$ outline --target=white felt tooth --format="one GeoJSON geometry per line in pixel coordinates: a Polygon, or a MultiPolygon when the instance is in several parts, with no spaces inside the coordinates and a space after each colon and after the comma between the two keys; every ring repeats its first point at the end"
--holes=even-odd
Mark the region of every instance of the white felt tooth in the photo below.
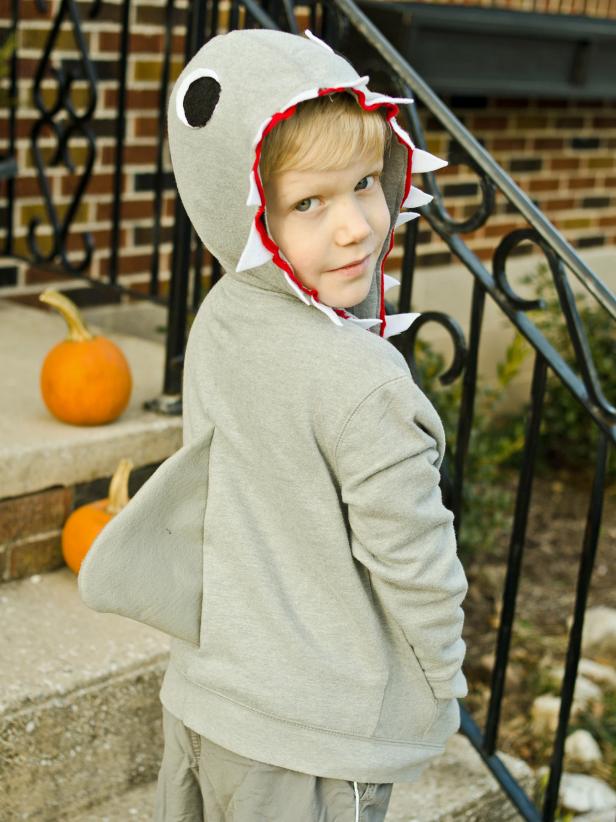
{"type": "Polygon", "coordinates": [[[372,327],[377,324],[380,324],[381,320],[377,318],[358,318],[352,315],[350,315],[347,320],[363,328],[368,328],[372,327]]]}
{"type": "Polygon", "coordinates": [[[267,126],[270,122],[272,118],[268,116],[268,118],[264,120],[261,124],[253,141],[253,148],[256,148],[262,137],[264,131],[267,126]]]}
{"type": "Polygon", "coordinates": [[[367,75],[351,81],[333,82],[326,87],[331,88],[353,88],[358,86],[367,84],[371,78],[367,75]]]}
{"type": "MultiPolygon", "coordinates": [[[[433,200],[433,196],[424,192],[418,188],[412,186],[409,194],[401,206],[405,208],[416,207],[420,207],[429,203],[433,200]]],[[[413,162],[413,170],[415,170],[414,165],[414,159],[413,162]]]]}
{"type": "Polygon", "coordinates": [[[412,173],[421,173],[433,171],[440,169],[448,165],[448,162],[426,151],[419,149],[415,149],[412,158],[412,173]]]}
{"type": "Polygon", "coordinates": [[[294,105],[309,99],[312,99],[318,96],[318,88],[313,88],[305,91],[301,92],[289,100],[284,106],[279,109],[280,112],[282,112],[294,105]]]}
{"type": "Polygon", "coordinates": [[[254,173],[255,172],[251,171],[249,176],[249,180],[250,188],[248,197],[246,203],[247,206],[254,206],[252,205],[261,206],[261,200],[259,192],[257,186],[254,173]]]}
{"type": "Polygon", "coordinates": [[[400,281],[390,275],[384,274],[384,285],[383,289],[385,293],[390,289],[396,286],[400,285],[400,281]]]}
{"type": "Polygon", "coordinates": [[[343,321],[341,319],[332,308],[321,303],[311,296],[311,301],[313,305],[321,311],[332,320],[335,324],[340,326],[343,325],[343,321]]]}
{"type": "Polygon", "coordinates": [[[400,138],[405,144],[414,149],[414,145],[411,139],[409,134],[400,126],[395,117],[392,117],[390,121],[392,127],[394,131],[400,138]]]}
{"type": "Polygon", "coordinates": [[[334,52],[332,48],[326,43],[315,35],[308,29],[305,29],[303,33],[307,38],[320,45],[333,54],[334,52]]]}
{"type": "Polygon", "coordinates": [[[386,324],[384,333],[384,337],[388,338],[394,335],[401,333],[409,328],[412,323],[422,314],[419,313],[402,313],[398,314],[386,315],[386,324]]]}
{"type": "Polygon", "coordinates": [[[262,241],[253,219],[248,240],[245,246],[236,268],[236,272],[256,268],[271,260],[273,256],[271,252],[265,248],[262,241]]]}
{"type": "Polygon", "coordinates": [[[414,102],[414,98],[401,98],[393,97],[386,95],[378,94],[374,93],[374,94],[367,95],[367,101],[369,104],[386,102],[393,103],[410,103],[414,102]]]}
{"type": "Polygon", "coordinates": [[[362,85],[367,85],[371,78],[367,75],[361,77],[357,80],[350,83],[340,84],[342,86],[352,87],[356,87],[362,85]]]}
{"type": "Polygon", "coordinates": [[[308,297],[291,278],[285,270],[284,275],[287,282],[291,288],[300,299],[306,304],[310,304],[310,301],[308,297]]]}
{"type": "Polygon", "coordinates": [[[404,212],[399,214],[396,220],[395,227],[396,228],[421,216],[418,212],[404,212]]]}

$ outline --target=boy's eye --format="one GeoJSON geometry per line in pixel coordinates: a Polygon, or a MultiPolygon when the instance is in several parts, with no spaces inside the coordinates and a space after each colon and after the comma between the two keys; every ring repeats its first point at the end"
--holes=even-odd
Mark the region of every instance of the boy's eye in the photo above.
{"type": "Polygon", "coordinates": [[[309,197],[311,198],[306,198],[298,202],[295,206],[295,210],[302,212],[305,212],[309,210],[309,205],[313,200],[317,199],[313,197],[309,197]],[[301,207],[307,204],[307,207],[301,207]]]}
{"type": "Polygon", "coordinates": [[[357,185],[357,187],[360,187],[360,190],[365,190],[371,188],[374,184],[376,180],[376,175],[371,174],[362,178],[357,185]],[[367,185],[362,186],[363,181],[369,181],[367,185]]]}

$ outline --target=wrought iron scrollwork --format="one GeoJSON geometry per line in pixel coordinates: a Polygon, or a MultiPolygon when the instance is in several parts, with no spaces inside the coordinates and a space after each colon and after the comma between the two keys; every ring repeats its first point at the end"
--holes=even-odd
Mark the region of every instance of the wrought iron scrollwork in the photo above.
{"type": "MultiPolygon", "coordinates": [[[[448,158],[449,163],[468,165],[477,176],[482,197],[474,212],[466,220],[457,221],[450,215],[445,206],[442,192],[434,174],[429,172],[423,174],[423,189],[435,199],[421,212],[429,216],[430,221],[438,225],[440,230],[453,234],[462,234],[477,230],[485,224],[494,211],[496,195],[496,186],[490,178],[459,144],[452,140],[448,158]]],[[[419,148],[426,149],[426,143],[422,125],[414,102],[400,107],[407,120],[408,129],[415,145],[419,148]]],[[[399,78],[394,78],[402,96],[412,98],[413,94],[412,89],[399,78]]]]}
{"type": "Polygon", "coordinates": [[[603,393],[599,382],[587,336],[576,305],[574,295],[568,281],[563,261],[554,250],[542,238],[535,229],[528,227],[512,231],[501,240],[494,254],[493,261],[493,271],[494,279],[499,289],[516,309],[526,311],[545,308],[545,301],[538,299],[532,300],[524,299],[513,291],[506,275],[506,262],[515,247],[524,242],[530,242],[538,246],[546,257],[567,326],[569,336],[584,385],[590,398],[602,411],[608,419],[616,420],[616,407],[610,403],[603,393]]]}
{"type": "MultiPolygon", "coordinates": [[[[48,220],[53,232],[53,240],[51,250],[46,254],[40,249],[36,236],[37,228],[43,222],[40,217],[33,217],[28,226],[28,243],[33,262],[46,264],[59,257],[64,270],[77,275],[89,267],[95,244],[89,231],[80,234],[84,249],[83,259],[76,265],[68,259],[67,242],[68,234],[91,174],[95,158],[95,139],[89,124],[97,103],[97,83],[94,68],[89,58],[81,27],[81,23],[75,0],[62,0],[56,15],[34,78],[33,89],[34,103],[40,114],[31,131],[32,150],[48,220]],[[70,204],[61,221],[52,199],[39,142],[42,133],[47,127],[51,130],[57,143],[56,149],[49,163],[50,167],[63,163],[73,175],[76,169],[69,152],[69,143],[76,137],[84,138],[87,148],[85,165],[70,204]],[[88,85],[89,99],[85,109],[81,114],[76,110],[71,99],[71,87],[75,81],[85,79],[76,74],[72,67],[56,67],[51,64],[52,52],[65,17],[71,20],[75,42],[81,55],[81,62],[88,85]],[[48,109],[43,100],[41,85],[48,67],[57,84],[57,94],[54,103],[48,109]],[[61,112],[67,113],[67,119],[57,122],[54,118],[61,112]]],[[[100,12],[101,0],[95,0],[89,16],[94,17],[100,12]]],[[[46,4],[41,0],[37,0],[38,10],[46,12],[46,4]]]]}
{"type": "Polygon", "coordinates": [[[443,385],[448,385],[455,381],[464,371],[468,352],[463,329],[455,318],[442,312],[434,311],[426,311],[416,318],[408,330],[397,338],[393,338],[398,349],[405,357],[416,382],[420,383],[414,352],[415,344],[420,330],[428,323],[436,323],[442,326],[450,336],[453,346],[453,355],[449,366],[443,374],[439,375],[439,382],[443,385]]]}

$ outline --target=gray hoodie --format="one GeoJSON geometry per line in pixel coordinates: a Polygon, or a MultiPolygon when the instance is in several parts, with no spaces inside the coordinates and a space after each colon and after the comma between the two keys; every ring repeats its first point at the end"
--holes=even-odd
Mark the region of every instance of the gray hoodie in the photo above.
{"type": "Polygon", "coordinates": [[[96,610],[120,614],[160,629],[172,637],[170,658],[160,695],[163,706],[197,732],[246,757],[314,775],[366,782],[414,781],[460,726],[458,698],[466,695],[462,608],[468,585],[457,555],[452,513],[443,506],[438,480],[446,442],[439,415],[413,380],[406,361],[387,338],[407,328],[417,314],[385,315],[383,293],[396,281],[382,272],[396,226],[416,215],[403,209],[431,199],[411,186],[411,172],[433,170],[446,163],[416,148],[395,119],[398,100],[371,92],[349,63],[316,38],[265,30],[241,30],[213,38],[189,62],[173,88],[168,112],[170,151],[180,197],[201,240],[220,261],[225,273],[206,296],[192,325],[186,351],[183,385],[184,446],[165,461],[97,538],[80,569],[79,590],[85,604],[96,610]],[[331,308],[303,285],[267,233],[258,163],[261,140],[277,116],[302,100],[348,88],[364,107],[384,105],[394,136],[381,178],[392,221],[365,301],[351,309],[331,308]]]}

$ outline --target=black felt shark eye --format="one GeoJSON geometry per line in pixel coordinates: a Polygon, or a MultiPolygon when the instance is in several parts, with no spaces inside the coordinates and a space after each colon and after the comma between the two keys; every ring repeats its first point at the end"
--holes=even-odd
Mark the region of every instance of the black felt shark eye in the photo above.
{"type": "Polygon", "coordinates": [[[184,97],[183,105],[187,122],[193,127],[200,128],[206,125],[210,119],[219,100],[221,88],[219,83],[213,78],[209,77],[200,77],[191,84],[184,97]]]}
{"type": "Polygon", "coordinates": [[[219,101],[221,90],[221,86],[218,78],[213,71],[202,69],[195,72],[185,79],[178,93],[177,106],[177,114],[185,124],[193,128],[203,128],[210,120],[219,101]]]}

